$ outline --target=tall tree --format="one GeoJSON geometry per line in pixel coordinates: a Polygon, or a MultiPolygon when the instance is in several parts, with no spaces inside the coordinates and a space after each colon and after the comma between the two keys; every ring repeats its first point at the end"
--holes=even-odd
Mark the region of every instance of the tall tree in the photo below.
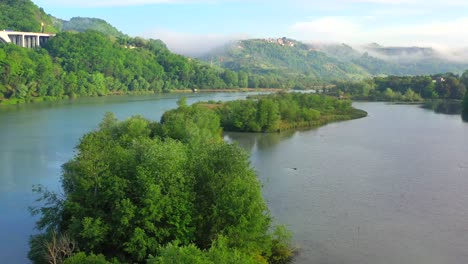
{"type": "Polygon", "coordinates": [[[465,92],[464,101],[463,99],[462,106],[462,118],[463,120],[468,122],[468,92],[465,92]]]}
{"type": "Polygon", "coordinates": [[[263,263],[279,254],[284,261],[290,257],[276,242],[275,235],[270,233],[271,221],[266,204],[262,197],[260,184],[249,162],[248,155],[238,146],[225,143],[221,138],[219,120],[213,111],[196,106],[188,106],[181,100],[179,108],[164,115],[162,124],[150,121],[138,116],[120,122],[111,114],[107,114],[97,130],[84,135],[77,147],[77,155],[63,166],[62,184],[65,196],[62,200],[55,193],[43,192],[46,205],[33,211],[42,214],[37,226],[46,232],[32,237],[29,257],[36,263],[44,263],[50,258],[46,248],[53,240],[55,233],[72,241],[75,251],[67,256],[77,253],[64,263],[79,263],[84,260],[96,263],[106,263],[103,256],[127,263],[144,263],[150,258],[159,263],[172,259],[171,263],[182,263],[188,259],[208,259],[215,263],[228,263],[219,259],[243,259],[242,263],[263,263]],[[201,137],[207,137],[207,144],[201,144],[201,137]],[[178,130],[189,130],[185,134],[178,130]]]}

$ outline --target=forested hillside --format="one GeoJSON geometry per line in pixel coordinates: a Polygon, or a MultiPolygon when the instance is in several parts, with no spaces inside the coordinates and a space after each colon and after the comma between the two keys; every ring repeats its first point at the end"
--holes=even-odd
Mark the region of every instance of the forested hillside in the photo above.
{"type": "Polygon", "coordinates": [[[109,37],[94,31],[88,31],[84,33],[60,33],[49,41],[42,49],[26,49],[7,44],[0,44],[0,102],[9,103],[68,97],[87,96],[100,96],[110,94],[114,94],[150,92],[167,92],[175,89],[210,88],[214,89],[240,87],[246,87],[250,76],[244,74],[209,66],[208,64],[179,55],[170,52],[160,40],[124,39],[136,46],[121,45],[118,41],[112,41],[109,37]]]}
{"type": "MultiPolygon", "coordinates": [[[[375,44],[367,46],[368,52],[359,51],[347,45],[329,45],[311,46],[288,38],[270,39],[258,39],[239,41],[206,55],[203,62],[172,53],[160,40],[148,40],[141,38],[133,38],[125,35],[103,20],[86,18],[72,18],[69,22],[51,17],[29,0],[8,0],[0,2],[0,28],[27,31],[40,31],[42,22],[47,32],[58,32],[57,36],[53,38],[41,49],[24,49],[12,45],[0,44],[0,104],[6,104],[83,96],[101,96],[109,94],[164,92],[179,89],[262,88],[292,88],[301,89],[314,88],[335,82],[346,83],[350,81],[357,82],[382,74],[407,75],[440,72],[451,70],[460,74],[468,65],[451,62],[442,58],[431,49],[415,48],[387,48],[375,44]],[[394,59],[381,59],[382,55],[394,59]],[[61,30],[72,32],[59,32],[61,30]]],[[[398,91],[403,96],[409,89],[422,98],[428,98],[423,90],[412,87],[398,91]]],[[[439,91],[436,96],[440,98],[459,98],[459,94],[450,94],[439,91]]],[[[405,97],[411,100],[420,100],[411,93],[405,97]]],[[[386,87],[378,93],[375,98],[382,98],[386,87]]],[[[395,98],[404,98],[396,93],[395,98]]],[[[373,89],[363,88],[365,92],[373,89]]]]}
{"type": "Polygon", "coordinates": [[[104,20],[95,18],[77,17],[72,17],[69,21],[63,20],[59,20],[60,27],[58,28],[62,31],[69,31],[84,32],[88,30],[92,30],[100,32],[108,36],[117,37],[124,37],[125,35],[116,28],[108,23],[104,20]]]}
{"type": "Polygon", "coordinates": [[[446,58],[431,48],[405,47],[385,47],[375,44],[356,49],[346,44],[306,44],[286,38],[278,39],[254,39],[239,41],[209,53],[201,58],[205,60],[230,69],[289,78],[302,78],[314,82],[322,82],[354,80],[364,79],[371,76],[386,75],[424,75],[445,72],[461,73],[468,68],[468,63],[462,63],[450,60],[446,58]]]}
{"type": "Polygon", "coordinates": [[[468,63],[462,63],[447,58],[442,54],[432,48],[410,47],[386,47],[374,43],[374,44],[354,48],[345,44],[338,45],[334,44],[310,45],[310,47],[318,51],[321,51],[332,57],[345,62],[352,63],[361,67],[373,75],[424,75],[435,74],[445,72],[461,73],[468,68],[468,63]]]}
{"type": "Polygon", "coordinates": [[[77,263],[152,263],[156,264],[183,263],[216,264],[240,263],[253,264],[285,264],[292,256],[289,231],[282,227],[275,227],[261,192],[261,184],[249,163],[248,154],[237,145],[225,143],[222,138],[219,118],[214,111],[198,106],[188,106],[180,100],[179,108],[165,113],[160,123],[151,121],[137,116],[120,122],[111,114],[106,115],[96,131],[92,131],[83,136],[78,145],[76,156],[63,166],[62,185],[63,196],[37,187],[44,202],[31,212],[42,215],[36,225],[42,232],[31,237],[29,257],[34,263],[77,263]]]}
{"type": "Polygon", "coordinates": [[[468,70],[461,75],[450,73],[422,76],[397,76],[377,77],[360,82],[336,82],[336,88],[333,92],[335,95],[354,98],[355,99],[395,101],[421,101],[424,99],[441,99],[462,100],[468,86],[468,70]]]}
{"type": "Polygon", "coordinates": [[[351,100],[342,100],[332,97],[314,94],[292,93],[287,92],[269,95],[264,95],[245,100],[237,100],[224,103],[215,107],[220,117],[222,127],[227,131],[254,132],[276,132],[291,129],[313,127],[323,125],[330,122],[361,118],[367,116],[367,112],[351,107],[351,100]]]}
{"type": "Polygon", "coordinates": [[[44,31],[52,33],[58,32],[58,29],[53,24],[53,18],[49,15],[45,13],[43,9],[39,7],[29,0],[0,0],[0,30],[10,30],[32,32],[41,32],[41,23],[44,23],[44,31]]]}
{"type": "Polygon", "coordinates": [[[104,20],[95,18],[75,17],[71,18],[69,21],[60,19],[47,14],[44,10],[29,0],[0,0],[0,30],[9,30],[31,32],[41,32],[42,28],[42,22],[44,25],[44,32],[53,33],[64,31],[69,31],[84,32],[88,30],[92,30],[100,32],[113,37],[121,37],[125,36],[124,34],[104,20]]]}
{"type": "Polygon", "coordinates": [[[305,82],[322,83],[332,80],[344,80],[361,79],[370,75],[366,71],[359,66],[330,57],[322,52],[311,50],[305,45],[300,42],[284,38],[280,39],[256,39],[240,41],[216,51],[203,57],[203,59],[233,70],[241,70],[246,72],[292,79],[303,79],[305,82]]]}

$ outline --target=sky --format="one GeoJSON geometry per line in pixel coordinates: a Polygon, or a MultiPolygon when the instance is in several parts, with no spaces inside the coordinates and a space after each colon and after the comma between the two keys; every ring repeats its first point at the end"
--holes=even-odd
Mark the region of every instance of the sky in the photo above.
{"type": "Polygon", "coordinates": [[[442,49],[468,47],[468,0],[299,0],[132,0],[32,0],[48,13],[63,19],[69,19],[77,16],[102,18],[126,34],[163,40],[172,51],[187,54],[193,54],[211,49],[233,40],[252,38],[287,37],[310,43],[346,43],[351,45],[377,43],[387,46],[430,46],[442,49]]]}

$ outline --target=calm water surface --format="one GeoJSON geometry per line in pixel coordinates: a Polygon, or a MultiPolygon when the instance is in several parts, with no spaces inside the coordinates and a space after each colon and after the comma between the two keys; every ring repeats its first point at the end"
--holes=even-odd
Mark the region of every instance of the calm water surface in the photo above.
{"type": "Polygon", "coordinates": [[[332,124],[318,129],[281,135],[261,135],[227,134],[228,138],[233,139],[252,152],[252,162],[264,184],[264,193],[273,215],[280,223],[284,223],[293,231],[296,245],[301,249],[295,263],[370,264],[422,263],[427,264],[457,264],[468,263],[468,123],[463,123],[459,116],[442,115],[414,106],[377,103],[356,103],[355,106],[369,112],[369,118],[332,124]]]}
{"type": "MultiPolygon", "coordinates": [[[[226,134],[226,139],[236,141],[252,153],[252,162],[264,186],[264,195],[275,219],[293,231],[296,245],[301,251],[294,263],[390,263],[460,264],[468,261],[468,124],[461,122],[460,117],[439,114],[413,106],[372,103],[357,103],[356,106],[369,112],[369,118],[331,124],[315,130],[277,134],[226,134]]],[[[92,99],[56,105],[32,105],[0,109],[0,233],[0,258],[7,263],[26,263],[27,237],[33,232],[33,220],[26,209],[35,201],[30,189],[33,184],[43,184],[55,190],[59,188],[60,165],[73,156],[73,148],[84,133],[96,127],[105,112],[113,111],[120,119],[139,114],[158,121],[164,111],[175,107],[179,95],[163,95],[159,96],[104,98],[92,99]]],[[[245,94],[190,94],[189,102],[200,100],[229,100],[245,97],[245,94]]]]}
{"type": "MultiPolygon", "coordinates": [[[[59,179],[61,171],[61,165],[73,157],[74,153],[74,147],[82,135],[97,127],[105,112],[114,112],[119,119],[127,118],[133,115],[141,115],[157,121],[165,111],[176,107],[176,102],[183,95],[177,94],[167,94],[165,95],[108,97],[84,99],[73,102],[34,104],[8,107],[0,105],[0,263],[29,263],[26,256],[28,249],[28,238],[34,231],[34,220],[29,214],[28,207],[34,204],[36,198],[31,191],[33,185],[42,184],[53,190],[60,190],[60,185],[59,179]]],[[[184,94],[189,104],[196,101],[217,100],[233,100],[246,97],[247,93],[200,93],[198,94],[184,94]]]]}

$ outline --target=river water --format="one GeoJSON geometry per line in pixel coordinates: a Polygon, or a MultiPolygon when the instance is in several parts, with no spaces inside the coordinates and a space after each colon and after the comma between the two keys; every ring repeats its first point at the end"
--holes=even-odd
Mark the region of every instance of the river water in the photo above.
{"type": "MultiPolygon", "coordinates": [[[[238,143],[252,153],[251,160],[263,184],[263,192],[276,222],[284,224],[293,232],[295,245],[300,251],[294,263],[374,263],[400,263],[451,264],[468,263],[468,123],[463,123],[459,116],[442,115],[413,105],[391,105],[383,103],[355,103],[357,107],[369,112],[368,118],[331,124],[317,129],[279,134],[249,134],[227,133],[225,138],[238,143]]],[[[105,113],[111,110],[120,119],[139,114],[158,121],[164,111],[176,107],[176,101],[181,95],[170,94],[153,96],[97,98],[51,104],[35,104],[0,108],[0,242],[0,259],[5,263],[26,263],[27,239],[33,231],[34,219],[28,214],[27,207],[35,202],[31,189],[33,184],[43,184],[53,190],[59,190],[60,166],[74,155],[73,148],[83,134],[95,128],[105,113]]],[[[188,103],[200,100],[232,100],[247,96],[239,93],[217,94],[189,94],[188,103]]]]}

